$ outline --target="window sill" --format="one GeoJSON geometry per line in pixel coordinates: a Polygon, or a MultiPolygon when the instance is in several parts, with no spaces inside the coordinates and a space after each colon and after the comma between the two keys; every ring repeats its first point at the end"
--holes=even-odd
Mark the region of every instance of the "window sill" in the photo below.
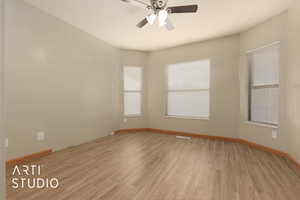
{"type": "Polygon", "coordinates": [[[255,122],[250,121],[246,121],[245,123],[251,125],[263,127],[267,128],[278,129],[278,126],[274,125],[266,124],[255,122]]]}
{"type": "Polygon", "coordinates": [[[211,119],[203,117],[195,117],[181,116],[170,116],[166,115],[165,118],[173,118],[177,119],[192,120],[203,120],[207,121],[211,119]]]}

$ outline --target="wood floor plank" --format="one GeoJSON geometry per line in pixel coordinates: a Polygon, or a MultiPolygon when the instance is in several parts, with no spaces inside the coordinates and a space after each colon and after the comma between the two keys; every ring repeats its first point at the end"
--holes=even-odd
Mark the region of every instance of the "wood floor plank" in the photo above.
{"type": "Polygon", "coordinates": [[[14,200],[94,200],[229,200],[298,200],[300,195],[300,181],[299,172],[290,166],[284,158],[254,149],[247,145],[217,140],[194,138],[187,140],[178,139],[171,135],[166,135],[147,133],[135,133],[131,134],[119,134],[98,139],[94,141],[54,153],[48,156],[26,164],[36,164],[42,166],[42,173],[40,177],[46,178],[55,177],[59,179],[60,186],[56,189],[13,189],[11,179],[18,176],[12,176],[13,168],[7,168],[7,200],[14,200]]]}

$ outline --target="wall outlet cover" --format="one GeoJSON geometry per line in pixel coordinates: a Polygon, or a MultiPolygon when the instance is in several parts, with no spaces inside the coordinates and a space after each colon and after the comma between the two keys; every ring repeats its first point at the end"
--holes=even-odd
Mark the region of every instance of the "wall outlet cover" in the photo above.
{"type": "Polygon", "coordinates": [[[5,142],[4,146],[7,148],[9,144],[9,141],[7,137],[5,140],[5,142]]]}
{"type": "Polygon", "coordinates": [[[127,122],[127,118],[125,118],[123,120],[125,124],[127,122]]]}
{"type": "Polygon", "coordinates": [[[45,133],[43,132],[38,132],[37,135],[37,139],[38,141],[42,141],[45,140],[45,133]]]}
{"type": "Polygon", "coordinates": [[[277,131],[278,130],[274,129],[272,131],[272,138],[275,139],[277,138],[277,131]]]}

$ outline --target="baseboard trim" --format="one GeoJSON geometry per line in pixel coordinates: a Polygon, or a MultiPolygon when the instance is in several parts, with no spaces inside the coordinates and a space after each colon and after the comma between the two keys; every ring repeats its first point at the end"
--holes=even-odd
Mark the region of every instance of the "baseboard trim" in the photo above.
{"type": "Polygon", "coordinates": [[[48,149],[48,150],[43,151],[28,155],[18,158],[6,161],[6,166],[9,167],[16,165],[21,164],[25,162],[31,161],[39,158],[44,157],[49,155],[53,152],[52,149],[48,149]]]}
{"type": "Polygon", "coordinates": [[[146,132],[150,130],[147,128],[136,128],[134,129],[122,129],[114,131],[114,133],[118,134],[119,133],[127,133],[142,132],[146,132]]]}
{"type": "Polygon", "coordinates": [[[177,135],[190,137],[203,138],[219,140],[222,140],[234,142],[238,142],[239,139],[235,138],[224,137],[218,136],[212,136],[203,134],[199,134],[193,133],[183,132],[168,130],[158,129],[148,128],[147,131],[150,132],[155,132],[164,134],[173,135],[177,135]]]}
{"type": "Polygon", "coordinates": [[[127,133],[148,132],[153,132],[163,134],[174,135],[192,137],[198,138],[202,138],[226,141],[248,145],[254,148],[277,155],[281,157],[283,157],[288,160],[298,168],[300,169],[300,164],[291,156],[287,153],[268,147],[258,144],[248,141],[244,139],[236,138],[225,137],[217,136],[213,136],[202,134],[191,133],[185,132],[176,131],[159,129],[147,128],[140,128],[135,129],[123,129],[115,131],[115,133],[127,133]]]}
{"type": "Polygon", "coordinates": [[[292,163],[295,164],[293,165],[300,169],[300,163],[297,162],[299,161],[297,161],[290,155],[286,153],[285,152],[285,156],[284,157],[292,163]]]}

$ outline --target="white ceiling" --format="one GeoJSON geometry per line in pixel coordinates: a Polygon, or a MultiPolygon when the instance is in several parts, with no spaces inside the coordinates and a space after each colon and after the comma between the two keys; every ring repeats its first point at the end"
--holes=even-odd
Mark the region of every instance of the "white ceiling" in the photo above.
{"type": "Polygon", "coordinates": [[[271,17],[279,14],[287,9],[292,0],[169,0],[169,6],[192,4],[197,3],[199,6],[198,13],[194,14],[175,14],[170,17],[176,29],[170,32],[163,28],[159,28],[157,24],[153,25],[147,25],[142,29],[136,28],[136,24],[146,16],[147,11],[136,7],[133,7],[119,0],[24,0],[27,2],[66,22],[79,28],[116,47],[127,49],[150,51],[213,38],[241,32],[249,28],[254,25],[264,21],[271,17]]]}

